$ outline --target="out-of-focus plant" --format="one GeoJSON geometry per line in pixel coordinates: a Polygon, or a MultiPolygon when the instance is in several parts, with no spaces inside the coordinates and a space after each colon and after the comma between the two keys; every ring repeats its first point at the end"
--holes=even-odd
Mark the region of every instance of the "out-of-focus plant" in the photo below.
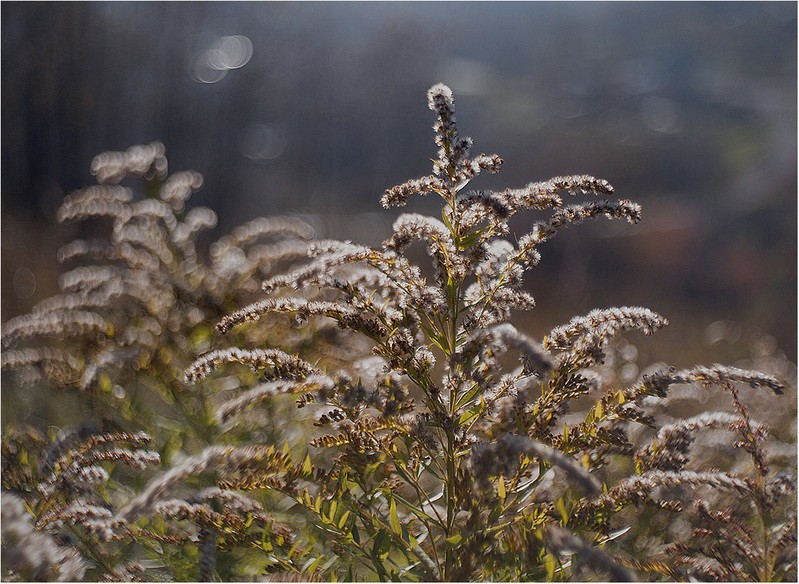
{"type": "MultiPolygon", "coordinates": [[[[202,175],[193,171],[168,174],[163,144],[153,143],[98,155],[90,166],[99,183],[68,195],[58,211],[59,222],[74,222],[86,234],[108,233],[106,238],[76,239],[59,250],[59,260],[72,267],[60,277],[60,293],[36,304],[31,313],[10,319],[2,327],[2,365],[22,388],[35,384],[49,387],[55,399],[70,391],[86,404],[80,420],[61,418],[47,421],[56,425],[72,424],[75,428],[47,436],[33,428],[13,423],[3,430],[3,488],[17,493],[29,508],[39,529],[52,532],[77,523],[86,531],[80,534],[84,555],[94,558],[86,574],[109,577],[126,551],[108,542],[132,535],[120,522],[109,524],[118,531],[95,531],[97,509],[107,504],[106,515],[113,516],[114,505],[130,497],[130,490],[141,486],[142,477],[118,474],[91,498],[71,487],[88,477],[63,473],[67,467],[92,464],[97,478],[107,472],[95,462],[132,462],[128,455],[118,459],[104,451],[98,454],[87,445],[131,438],[119,428],[141,432],[157,450],[147,461],[157,463],[159,454],[167,460],[221,441],[221,431],[213,415],[212,395],[223,394],[231,379],[192,389],[184,383],[183,369],[210,346],[214,332],[210,324],[257,291],[263,278],[274,269],[304,257],[314,229],[306,220],[291,216],[255,219],[211,244],[204,254],[200,234],[216,225],[216,214],[206,207],[187,207],[188,200],[202,184],[202,175]],[[60,488],[49,488],[55,475],[64,483],[60,488]],[[113,497],[115,487],[127,489],[121,499],[113,497]]],[[[288,321],[248,332],[249,341],[310,349],[307,342],[325,338],[325,332],[297,328],[288,321]]],[[[197,496],[213,501],[216,511],[210,518],[170,506],[169,519],[200,525],[211,522],[229,530],[233,515],[225,515],[233,497],[202,491],[197,496]]],[[[234,531],[242,538],[252,522],[267,521],[262,511],[247,514],[240,505],[234,531]]],[[[279,439],[279,424],[264,423],[259,430],[238,439],[279,439]]],[[[168,536],[163,549],[178,542],[198,539],[190,532],[168,536]]],[[[164,537],[168,527],[163,520],[151,536],[164,537]]],[[[181,568],[190,580],[192,566],[181,568]]],[[[186,549],[177,548],[176,557],[186,554],[186,549]]],[[[220,547],[238,540],[229,538],[220,547]]]]}
{"type": "Polygon", "coordinates": [[[77,239],[59,249],[59,260],[72,268],[60,276],[60,293],[37,304],[30,314],[14,317],[2,325],[3,369],[14,369],[20,382],[48,382],[56,387],[78,390],[95,416],[132,421],[147,429],[154,424],[174,424],[175,409],[182,415],[179,427],[167,429],[175,441],[194,438],[206,444],[214,441],[212,417],[205,394],[184,386],[182,370],[211,344],[212,329],[208,325],[258,289],[261,280],[275,268],[304,256],[314,228],[298,217],[260,218],[241,226],[210,245],[210,254],[201,253],[200,233],[216,225],[216,213],[205,207],[187,208],[188,200],[202,184],[202,176],[195,171],[168,173],[163,144],[153,143],[118,152],[104,152],[93,159],[91,169],[99,184],[69,194],[58,211],[59,222],[80,222],[85,232],[94,233],[110,228],[107,238],[77,239]],[[125,182],[140,183],[141,198],[125,182]],[[154,420],[156,413],[169,412],[170,420],[154,420]]]}
{"type": "MultiPolygon", "coordinates": [[[[641,307],[596,309],[548,332],[539,343],[510,324],[514,312],[535,306],[523,278],[539,261],[539,247],[564,228],[600,217],[638,223],[641,207],[627,200],[590,199],[567,205],[565,194],[614,195],[609,182],[585,175],[559,177],[500,192],[466,190],[480,172],[497,173],[503,160],[495,155],[470,156],[472,141],[457,132],[451,90],[439,83],[428,92],[438,150],[431,174],[385,190],[383,206],[404,206],[411,195],[434,194],[442,200],[441,219],[415,214],[400,215],[389,238],[377,249],[340,241],[319,241],[281,256],[292,262],[307,251],[308,263],[274,274],[214,269],[216,255],[239,267],[247,253],[217,254],[224,245],[213,246],[208,289],[232,291],[228,297],[188,293],[183,285],[171,289],[181,307],[173,330],[165,309],[163,347],[149,352],[135,340],[108,344],[123,327],[103,313],[66,306],[59,330],[102,350],[145,350],[144,373],[167,367],[158,394],[202,405],[199,428],[192,409],[172,425],[187,437],[180,453],[170,449],[169,469],[141,486],[142,475],[115,469],[113,482],[102,466],[120,462],[136,468],[157,462],[143,435],[94,428],[41,450],[42,438],[20,427],[4,445],[4,488],[20,495],[9,500],[16,527],[3,541],[14,560],[12,575],[79,573],[112,579],[152,577],[186,580],[249,577],[312,580],[560,580],[598,578],[789,580],[795,577],[796,510],[793,459],[771,456],[767,426],[753,417],[747,401],[780,400],[784,385],[771,375],[729,366],[653,369],[636,380],[613,374],[607,362],[623,331],[655,332],[668,323],[661,315],[641,307]],[[73,537],[43,561],[21,561],[19,541],[30,534],[32,519],[40,536],[70,528],[73,537]],[[267,277],[261,289],[268,295],[219,319],[218,332],[234,337],[221,349],[204,320],[239,303],[235,290],[251,288],[254,277],[267,277]],[[727,395],[727,405],[682,417],[672,402],[676,388],[695,401],[699,394],[727,395]],[[280,433],[273,407],[293,399],[309,422],[280,433]],[[513,235],[508,222],[522,212],[539,213],[527,234],[513,235]],[[418,266],[410,259],[420,241],[432,262],[418,266]],[[278,335],[271,325],[293,322],[313,324],[278,335]],[[180,380],[174,368],[200,353],[180,380]],[[35,468],[25,461],[29,452],[43,452],[35,468]],[[331,351],[330,322],[341,330],[331,351]],[[712,449],[700,440],[709,435],[718,437],[712,449]],[[183,351],[165,362],[161,351],[183,351]],[[54,497],[51,485],[70,486],[54,497]],[[186,322],[204,333],[185,333],[186,322]],[[108,545],[86,549],[94,540],[108,545]]],[[[79,344],[43,345],[39,339],[53,330],[42,315],[6,323],[4,344],[32,338],[36,359],[15,355],[14,366],[34,364],[50,378],[72,370],[87,376],[79,344]]],[[[150,250],[159,263],[170,246],[168,236],[150,250]]],[[[99,411],[105,401],[101,383],[90,404],[99,411]]],[[[209,267],[183,271],[202,280],[209,267]]],[[[170,204],[156,183],[157,206],[170,204]]],[[[101,364],[89,376],[99,379],[106,370],[101,364]]],[[[120,423],[137,421],[138,409],[120,423]]],[[[113,168],[114,155],[98,166],[113,168]]],[[[232,237],[235,250],[247,237],[232,237]]],[[[88,271],[76,281],[93,281],[88,271]]]]}

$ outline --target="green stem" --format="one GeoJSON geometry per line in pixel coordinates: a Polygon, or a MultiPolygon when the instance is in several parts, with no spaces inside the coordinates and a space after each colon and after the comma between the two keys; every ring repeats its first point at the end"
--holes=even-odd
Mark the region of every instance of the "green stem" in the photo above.
{"type": "Polygon", "coordinates": [[[768,513],[758,502],[758,507],[760,519],[761,520],[763,545],[762,550],[763,563],[762,568],[762,573],[760,577],[760,581],[765,582],[770,582],[772,577],[772,569],[769,548],[770,539],[769,534],[771,520],[768,513]]]}
{"type": "Polygon", "coordinates": [[[455,482],[456,478],[455,455],[455,438],[453,429],[447,429],[447,441],[446,456],[447,467],[446,490],[447,513],[445,535],[445,554],[444,577],[444,581],[451,581],[454,561],[453,553],[454,549],[446,540],[452,536],[452,533],[456,511],[455,502],[455,482]]]}

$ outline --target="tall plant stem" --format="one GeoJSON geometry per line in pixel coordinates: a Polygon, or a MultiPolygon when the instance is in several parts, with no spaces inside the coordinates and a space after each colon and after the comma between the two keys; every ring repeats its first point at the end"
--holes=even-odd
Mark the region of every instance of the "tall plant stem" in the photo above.
{"type": "MultiPolygon", "coordinates": [[[[449,419],[445,428],[447,444],[445,449],[446,463],[446,496],[447,510],[445,536],[445,561],[443,575],[445,581],[453,580],[454,559],[454,546],[448,541],[453,535],[457,510],[457,503],[456,483],[457,479],[456,460],[456,407],[458,395],[457,386],[453,385],[450,391],[449,400],[449,419]]],[[[452,293],[447,294],[447,312],[448,360],[452,363],[452,357],[457,349],[457,323],[460,311],[461,282],[457,281],[449,274],[447,286],[452,288],[452,293]]],[[[454,169],[448,169],[450,187],[447,191],[446,198],[451,210],[451,230],[456,252],[460,244],[460,226],[457,213],[456,200],[457,192],[455,186],[454,169]]],[[[449,155],[450,145],[448,141],[444,145],[449,155]]]]}
{"type": "MultiPolygon", "coordinates": [[[[448,539],[453,536],[454,521],[456,512],[455,497],[456,466],[455,465],[455,437],[453,429],[447,429],[447,448],[446,452],[447,462],[446,493],[447,491],[447,511],[445,537],[448,539]]],[[[454,548],[449,541],[445,541],[445,552],[444,581],[452,581],[452,572],[454,565],[454,548]]]]}

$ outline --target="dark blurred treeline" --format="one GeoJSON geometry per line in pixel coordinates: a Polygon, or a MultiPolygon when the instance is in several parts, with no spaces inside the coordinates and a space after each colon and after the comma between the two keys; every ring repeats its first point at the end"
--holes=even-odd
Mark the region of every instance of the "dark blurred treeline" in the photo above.
{"type": "MultiPolygon", "coordinates": [[[[740,321],[744,330],[773,334],[782,348],[796,358],[797,101],[796,4],[791,2],[629,3],[388,3],[84,2],[69,3],[2,2],[2,317],[7,319],[53,291],[57,280],[55,249],[69,239],[55,226],[54,212],[66,192],[92,182],[88,167],[94,153],[158,139],[165,143],[172,170],[198,169],[207,179],[196,200],[217,210],[222,231],[255,216],[287,212],[320,213],[322,235],[375,243],[385,237],[397,212],[381,211],[378,200],[384,188],[427,172],[434,151],[424,93],[435,81],[452,86],[462,133],[475,137],[475,150],[498,153],[507,161],[501,174],[476,183],[477,188],[516,186],[558,174],[589,173],[608,179],[621,194],[644,204],[644,222],[634,227],[603,223],[565,233],[543,249],[544,261],[529,283],[541,307],[529,324],[537,333],[594,307],[641,303],[671,318],[675,353],[717,319],[740,321]],[[220,72],[203,61],[231,34],[251,42],[251,55],[245,65],[220,72]]],[[[434,200],[418,200],[412,211],[433,209],[434,200]]]]}

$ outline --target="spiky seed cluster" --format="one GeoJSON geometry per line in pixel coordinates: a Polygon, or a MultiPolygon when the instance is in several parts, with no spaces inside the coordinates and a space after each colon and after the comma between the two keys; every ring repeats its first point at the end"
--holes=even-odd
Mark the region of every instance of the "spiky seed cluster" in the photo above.
{"type": "Polygon", "coordinates": [[[202,380],[220,366],[227,363],[235,363],[246,364],[256,370],[268,369],[271,377],[293,377],[300,378],[309,374],[320,372],[297,356],[292,356],[277,349],[260,349],[250,350],[234,348],[211,351],[204,355],[193,363],[185,372],[186,381],[191,383],[202,380]]]}
{"type": "Polygon", "coordinates": [[[100,463],[107,462],[118,462],[135,469],[142,470],[160,463],[159,453],[140,447],[150,442],[150,437],[143,433],[131,434],[123,432],[111,433],[102,433],[80,429],[74,432],[68,433],[52,445],[43,458],[43,467],[51,472],[38,486],[39,492],[45,497],[51,497],[55,494],[73,493],[79,495],[83,495],[94,492],[98,486],[108,481],[109,475],[100,463]],[[114,446],[114,444],[129,444],[132,448],[114,446]]]}
{"type": "Polygon", "coordinates": [[[265,383],[247,391],[237,397],[222,404],[217,411],[217,417],[221,422],[225,422],[233,416],[239,413],[249,406],[255,404],[275,395],[285,393],[289,394],[319,392],[326,394],[335,388],[335,381],[325,375],[310,375],[301,381],[278,380],[265,383]]]}
{"type": "MultiPolygon", "coordinates": [[[[723,412],[706,412],[690,418],[684,419],[662,426],[653,440],[639,449],[634,456],[643,469],[655,469],[667,471],[677,471],[682,470],[688,461],[688,452],[697,435],[700,430],[719,428],[735,431],[738,424],[748,423],[743,417],[723,412]]],[[[753,424],[747,429],[751,432],[758,431],[762,426],[753,424]]]]}
{"type": "Polygon", "coordinates": [[[601,491],[601,486],[598,480],[590,474],[574,460],[549,446],[532,440],[527,437],[509,434],[504,436],[497,442],[490,444],[481,443],[473,447],[470,462],[472,471],[481,483],[488,484],[489,478],[501,475],[509,477],[513,476],[518,472],[520,456],[533,457],[557,467],[567,475],[570,483],[576,485],[589,495],[598,495],[601,491]]]}
{"type": "Polygon", "coordinates": [[[459,136],[454,113],[454,97],[451,90],[443,84],[435,84],[428,92],[428,106],[437,116],[433,127],[435,134],[435,142],[439,146],[438,158],[434,163],[432,175],[410,180],[386,190],[381,200],[382,205],[386,208],[406,205],[408,196],[433,192],[444,195],[449,184],[456,182],[462,183],[461,187],[484,171],[493,174],[499,172],[503,160],[495,154],[481,154],[471,159],[468,156],[473,143],[471,138],[459,136]]]}
{"type": "Polygon", "coordinates": [[[697,487],[706,487],[726,491],[734,491],[743,496],[752,495],[752,488],[745,480],[724,472],[683,470],[678,472],[654,470],[638,476],[633,476],[623,480],[608,493],[600,497],[601,501],[613,501],[636,500],[646,496],[659,487],[686,485],[697,487]]]}
{"type": "Polygon", "coordinates": [[[567,351],[577,357],[583,367],[595,363],[602,363],[605,357],[603,347],[623,330],[639,330],[645,334],[652,334],[668,324],[668,320],[649,309],[638,307],[618,307],[620,308],[596,309],[583,316],[575,317],[566,325],[557,327],[548,334],[544,342],[548,348],[567,351]]]}
{"type": "Polygon", "coordinates": [[[381,200],[383,207],[388,208],[406,205],[409,196],[417,194],[426,194],[430,192],[438,192],[444,189],[445,184],[442,179],[434,175],[430,175],[408,181],[390,188],[386,190],[381,200]]]}
{"type": "Polygon", "coordinates": [[[510,350],[515,350],[519,351],[524,374],[542,377],[551,370],[553,366],[552,357],[542,345],[526,336],[509,323],[497,324],[472,334],[470,340],[462,346],[462,352],[467,353],[477,349],[484,353],[481,359],[485,362],[490,362],[493,355],[500,355],[510,350]]]}
{"type": "MultiPolygon", "coordinates": [[[[250,445],[252,446],[210,446],[198,455],[189,457],[185,460],[148,484],[145,490],[119,511],[118,518],[130,522],[141,516],[152,514],[164,497],[182,483],[186,477],[212,471],[221,477],[252,464],[259,465],[266,470],[269,466],[269,461],[282,460],[275,452],[273,447],[250,445]]],[[[221,497],[228,502],[236,495],[220,495],[215,491],[205,492],[206,498],[221,497]]],[[[276,467],[272,472],[279,473],[280,469],[276,467]]],[[[241,506],[241,500],[237,500],[237,505],[241,506]]]]}
{"type": "Polygon", "coordinates": [[[678,370],[673,368],[647,376],[641,385],[658,395],[665,395],[671,385],[681,384],[700,383],[707,386],[713,384],[722,385],[726,382],[733,382],[746,383],[753,387],[763,387],[769,389],[776,395],[781,395],[784,391],[784,385],[772,376],[754,371],[745,370],[725,365],[716,364],[710,367],[698,366],[688,370],[678,370]]]}
{"type": "Polygon", "coordinates": [[[113,539],[118,532],[125,526],[125,522],[115,517],[112,511],[104,506],[98,505],[89,500],[79,499],[62,508],[50,511],[40,518],[37,524],[37,528],[42,529],[60,528],[65,524],[73,526],[81,526],[89,533],[95,535],[100,541],[107,542],[113,539]]]}
{"type": "Polygon", "coordinates": [[[557,327],[551,331],[547,337],[549,346],[560,349],[572,348],[578,343],[587,346],[596,346],[602,344],[622,330],[638,329],[647,334],[652,334],[669,323],[666,319],[650,310],[639,307],[621,307],[606,309],[596,309],[581,317],[575,317],[566,325],[557,327]]]}
{"type": "Polygon", "coordinates": [[[546,531],[546,539],[548,543],[557,553],[565,556],[575,554],[582,557],[585,564],[595,569],[599,569],[608,572],[612,581],[623,582],[630,582],[637,581],[636,575],[631,571],[606,554],[561,527],[550,525],[546,531]]]}

